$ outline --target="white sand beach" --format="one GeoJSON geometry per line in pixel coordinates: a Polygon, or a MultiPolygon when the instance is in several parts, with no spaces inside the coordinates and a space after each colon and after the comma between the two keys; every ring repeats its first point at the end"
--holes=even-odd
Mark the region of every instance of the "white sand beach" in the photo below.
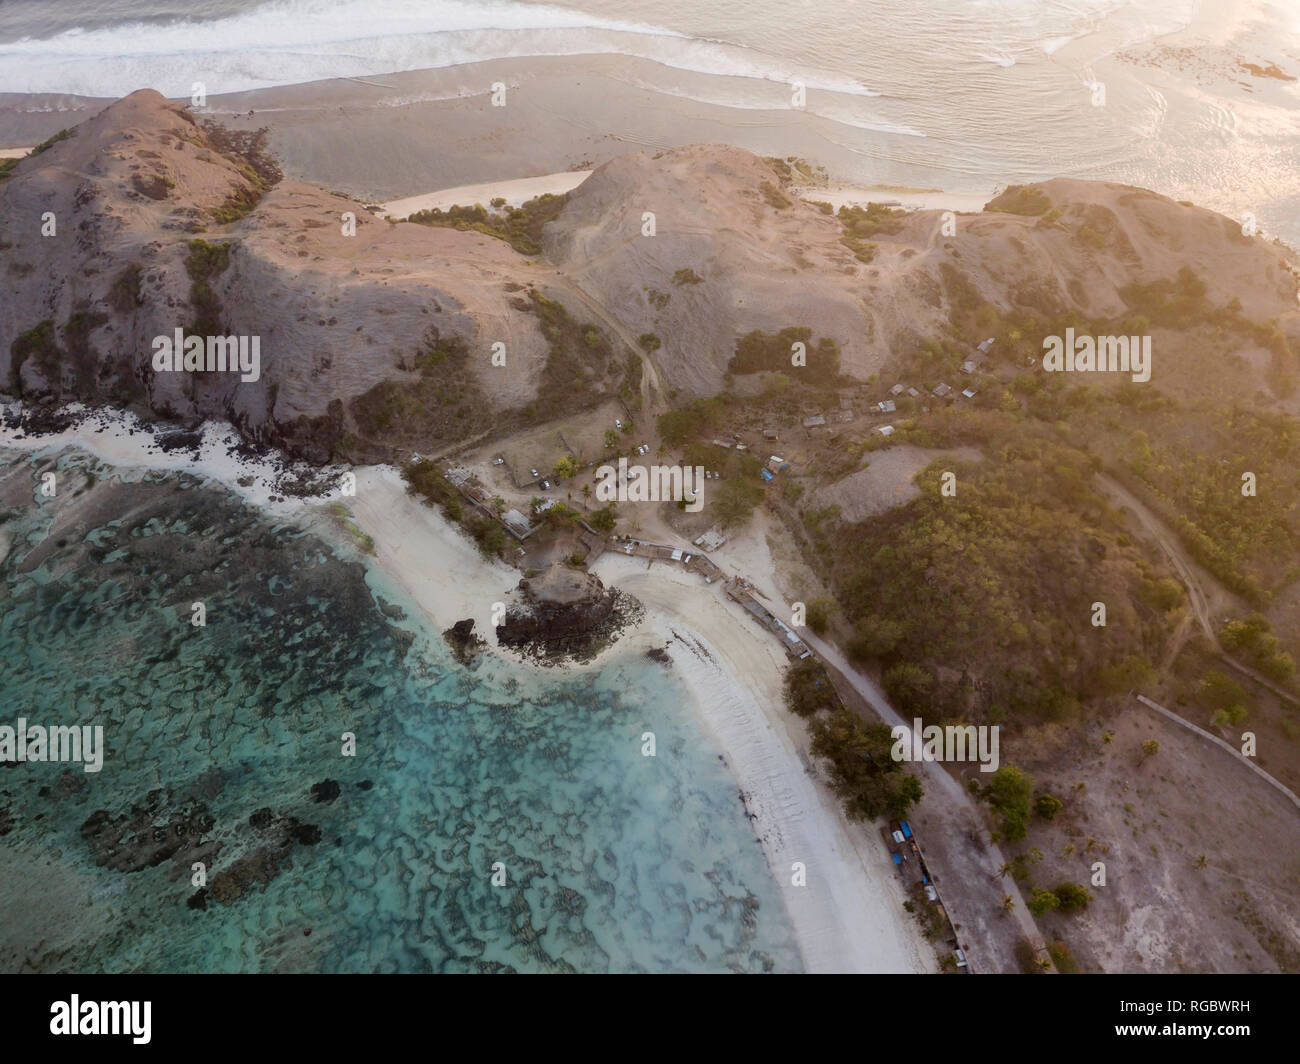
{"type": "MultiPolygon", "coordinates": [[[[576,170],[531,177],[455,187],[389,201],[383,204],[379,216],[401,220],[418,211],[480,204],[487,206],[495,198],[503,198],[508,206],[516,206],[543,194],[564,194],[580,186],[593,171],[576,170]]],[[[978,213],[995,194],[965,194],[934,190],[901,190],[888,186],[861,186],[834,184],[825,186],[795,186],[790,191],[806,201],[830,203],[837,211],[841,206],[865,205],[870,202],[891,204],[909,210],[952,210],[959,213],[978,213]]]]}
{"type": "Polygon", "coordinates": [[[493,604],[504,600],[521,578],[521,572],[495,560],[485,560],[474,542],[430,507],[408,494],[399,472],[391,466],[358,468],[356,497],[338,499],[349,508],[359,527],[374,540],[376,562],[423,610],[440,632],[466,617],[476,620],[476,633],[495,647],[495,631],[491,621],[493,604]]]}
{"type": "Polygon", "coordinates": [[[503,198],[508,206],[519,206],[529,200],[545,194],[562,195],[577,187],[590,176],[592,170],[579,170],[473,185],[466,185],[390,201],[384,204],[381,216],[388,216],[401,220],[418,211],[437,209],[445,210],[454,205],[470,206],[476,204],[487,206],[495,198],[503,198]]]}
{"type": "MultiPolygon", "coordinates": [[[[903,891],[872,825],[849,824],[826,784],[810,772],[805,725],[783,708],[782,681],[786,658],[774,639],[725,598],[720,587],[673,566],[606,553],[591,569],[606,583],[634,595],[647,608],[644,620],[594,661],[577,668],[595,668],[611,654],[636,653],[667,644],[674,672],[689,688],[702,721],[736,778],[771,870],[785,901],[807,969],[816,972],[922,972],[936,966],[914,920],[903,910],[903,891]],[[804,865],[807,885],[792,885],[794,862],[804,865]]],[[[247,461],[230,452],[237,438],[229,425],[207,424],[198,457],[187,449],[163,451],[152,432],[131,416],[101,410],[62,434],[31,438],[0,427],[0,447],[52,454],[74,446],[121,470],[182,470],[217,481],[268,512],[324,524],[324,504],[331,499],[347,506],[359,527],[373,539],[377,567],[398,584],[441,631],[466,616],[476,618],[478,631],[495,647],[490,611],[521,579],[518,571],[500,562],[484,560],[473,542],[437,512],[409,496],[397,470],[388,466],[358,468],[355,497],[296,499],[276,495],[275,476],[282,464],[271,458],[247,461]]]]}
{"type": "Polygon", "coordinates": [[[940,190],[901,190],[888,186],[860,186],[833,184],[825,186],[801,186],[790,190],[804,200],[828,203],[837,210],[842,206],[863,206],[872,202],[891,205],[911,210],[951,210],[958,213],[979,213],[995,194],[992,190],[987,194],[969,194],[953,193],[940,190]]]}
{"type": "Polygon", "coordinates": [[[647,568],[645,559],[606,554],[591,568],[602,580],[635,596],[648,608],[646,631],[658,647],[668,640],[673,669],[691,690],[702,721],[738,780],[767,860],[789,912],[809,972],[911,973],[936,970],[937,965],[913,918],[903,909],[905,894],[873,825],[849,824],[828,786],[812,773],[805,724],[785,709],[781,684],[787,659],[774,638],[725,597],[719,585],[708,586],[696,575],[662,562],[647,568]],[[796,861],[806,869],[806,886],[792,885],[796,861]]]}

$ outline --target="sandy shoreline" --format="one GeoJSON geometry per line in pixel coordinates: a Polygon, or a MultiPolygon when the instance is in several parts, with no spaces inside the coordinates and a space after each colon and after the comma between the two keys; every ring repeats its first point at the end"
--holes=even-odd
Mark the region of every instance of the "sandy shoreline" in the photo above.
{"type": "Polygon", "coordinates": [[[495,198],[503,198],[508,206],[516,206],[544,194],[561,195],[579,186],[591,174],[591,170],[580,170],[474,185],[461,186],[391,201],[383,204],[383,215],[404,219],[414,212],[433,209],[445,210],[454,205],[487,205],[495,198]]]}
{"type": "Polygon", "coordinates": [[[843,206],[865,205],[871,202],[894,205],[908,210],[951,210],[955,212],[980,213],[987,202],[995,197],[992,191],[987,194],[965,194],[936,190],[916,191],[898,190],[889,186],[860,186],[832,184],[825,186],[797,187],[789,190],[804,200],[829,203],[837,210],[843,206]]]}
{"type": "MultiPolygon", "coordinates": [[[[828,788],[809,775],[804,726],[784,709],[781,688],[785,657],[773,639],[694,575],[662,564],[648,571],[643,560],[607,554],[592,567],[602,580],[635,596],[647,609],[642,623],[584,668],[597,668],[610,654],[637,653],[668,643],[674,673],[687,685],[702,723],[736,778],[793,925],[806,968],[815,972],[912,972],[932,969],[914,921],[903,911],[903,891],[871,826],[848,824],[828,788]],[[794,861],[806,867],[806,886],[791,885],[794,861]]],[[[374,540],[376,566],[419,606],[439,631],[468,616],[495,649],[491,610],[519,581],[520,573],[502,563],[485,561],[472,541],[434,511],[409,496],[397,470],[382,466],[357,469],[356,497],[330,496],[348,507],[358,526],[374,540]]],[[[217,481],[268,512],[324,524],[323,500],[276,497],[273,477],[282,464],[272,459],[245,461],[228,452],[236,438],[231,427],[208,424],[197,460],[188,450],[161,452],[150,433],[130,416],[97,413],[76,427],[48,437],[17,439],[14,431],[0,427],[0,447],[51,454],[75,446],[120,469],[185,471],[217,481]]]]}
{"type": "MultiPolygon", "coordinates": [[[[516,206],[544,194],[561,195],[579,187],[590,175],[592,170],[580,170],[444,189],[386,202],[378,216],[389,216],[400,220],[417,211],[436,209],[446,210],[452,206],[488,205],[494,198],[504,199],[509,206],[516,206]]],[[[861,186],[833,184],[825,186],[796,186],[789,191],[807,201],[829,203],[837,210],[843,206],[865,205],[872,202],[892,205],[908,210],[950,210],[960,213],[979,213],[994,194],[965,194],[936,190],[901,190],[888,186],[861,186]]]]}
{"type": "Polygon", "coordinates": [[[781,683],[787,659],[774,639],[727,600],[718,586],[708,587],[696,575],[662,563],[647,569],[645,560],[606,554],[591,568],[603,581],[636,596],[648,609],[646,628],[660,646],[668,640],[673,670],[690,688],[700,718],[739,784],[767,860],[791,918],[808,972],[928,972],[935,967],[911,917],[903,910],[904,892],[873,826],[849,824],[829,788],[810,773],[805,724],[785,710],[781,683]],[[806,868],[806,886],[791,883],[795,861],[806,868]]]}
{"type": "MultiPolygon", "coordinates": [[[[971,162],[948,146],[948,135],[909,126],[893,108],[865,96],[848,105],[843,97],[810,89],[806,109],[794,109],[784,82],[683,69],[634,55],[582,54],[491,59],[438,68],[332,79],[222,94],[210,84],[207,105],[197,112],[238,130],[269,129],[271,148],[288,174],[376,204],[466,186],[594,168],[618,155],[705,143],[733,144],[762,156],[798,156],[825,168],[831,182],[864,189],[945,189],[945,197],[971,197],[966,202],[916,203],[956,210],[975,210],[974,197],[986,202],[1003,186],[1061,176],[1087,177],[1133,184],[1237,217],[1246,208],[1257,214],[1263,228],[1295,245],[1295,189],[1285,183],[1248,189],[1221,176],[1146,162],[1139,167],[1097,166],[1082,157],[1040,160],[1028,169],[1014,153],[995,165],[971,162]],[[506,106],[492,107],[493,84],[507,86],[506,106]]],[[[36,143],[97,113],[112,100],[61,93],[0,93],[0,144],[11,149],[36,143]]],[[[1276,109],[1291,87],[1258,78],[1250,92],[1267,92],[1276,109]]],[[[1182,91],[1181,81],[1153,67],[1151,93],[1182,91]]]]}
{"type": "MultiPolygon", "coordinates": [[[[807,110],[791,109],[786,84],[680,70],[634,56],[597,54],[490,60],[435,69],[392,73],[373,80],[339,79],[209,96],[205,114],[231,128],[270,130],[270,146],[288,174],[377,204],[467,186],[591,169],[618,155],[704,143],[730,143],[764,156],[800,156],[825,167],[834,182],[941,188],[954,184],[951,168],[920,164],[909,150],[916,136],[844,124],[816,113],[816,92],[807,110]],[[508,85],[506,107],[491,106],[491,84],[508,85]]],[[[98,112],[111,101],[65,95],[0,93],[0,145],[34,144],[98,112]]]]}

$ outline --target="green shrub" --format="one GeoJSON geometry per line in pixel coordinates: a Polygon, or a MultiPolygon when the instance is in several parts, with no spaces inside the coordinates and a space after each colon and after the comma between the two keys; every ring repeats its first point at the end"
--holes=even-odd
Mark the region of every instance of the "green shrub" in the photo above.
{"type": "Polygon", "coordinates": [[[792,206],[792,201],[779,190],[772,182],[764,181],[760,186],[763,200],[769,205],[777,209],[784,209],[792,206]]]}
{"type": "Polygon", "coordinates": [[[1219,639],[1225,650],[1248,663],[1273,681],[1283,683],[1290,679],[1295,670],[1294,660],[1290,654],[1281,649],[1277,638],[1271,631],[1271,624],[1262,614],[1254,613],[1243,619],[1231,619],[1218,631],[1219,639]]]}
{"type": "Polygon", "coordinates": [[[1034,811],[1040,817],[1046,820],[1052,821],[1063,805],[1060,799],[1048,793],[1044,793],[1035,800],[1034,811]]]}
{"type": "Polygon", "coordinates": [[[129,314],[143,303],[141,282],[142,268],[140,264],[131,264],[124,268],[114,281],[108,295],[108,301],[111,308],[121,314],[129,314]]]}
{"type": "Polygon", "coordinates": [[[587,519],[587,523],[594,529],[601,532],[609,532],[614,529],[617,518],[616,514],[612,506],[607,506],[591,513],[587,519]]]}
{"type": "Polygon", "coordinates": [[[431,505],[437,505],[448,520],[459,523],[463,516],[462,499],[455,486],[450,483],[433,462],[411,461],[402,466],[401,472],[409,493],[422,498],[431,505]]]}
{"type": "Polygon", "coordinates": [[[665,309],[671,298],[671,294],[660,292],[654,288],[644,287],[648,300],[652,306],[659,310],[665,309]]]}
{"type": "Polygon", "coordinates": [[[809,717],[824,709],[833,709],[839,702],[823,664],[815,658],[809,658],[793,663],[786,671],[784,679],[785,704],[790,711],[801,717],[809,717]]]}
{"type": "Polygon", "coordinates": [[[1060,911],[1065,912],[1073,912],[1080,911],[1087,907],[1092,899],[1090,892],[1082,886],[1076,883],[1067,881],[1060,884],[1054,888],[1053,892],[1058,900],[1060,911]]]}
{"type": "Polygon", "coordinates": [[[834,339],[824,336],[814,345],[812,341],[812,329],[805,326],[787,326],[774,335],[755,330],[739,338],[727,370],[734,374],[746,374],[760,372],[797,372],[810,383],[826,387],[834,386],[839,381],[840,367],[840,347],[834,339]],[[795,343],[802,343],[805,349],[806,365],[798,368],[792,365],[795,343]]]}
{"type": "Polygon", "coordinates": [[[186,266],[187,272],[191,280],[190,301],[197,315],[189,331],[200,336],[222,335],[225,331],[221,319],[222,305],[213,287],[214,280],[228,268],[231,248],[229,243],[212,244],[201,239],[190,240],[186,266]]]}
{"type": "Polygon", "coordinates": [[[53,320],[47,319],[17,336],[11,344],[10,382],[13,395],[23,396],[21,373],[22,365],[30,358],[37,364],[47,381],[58,384],[63,353],[57,344],[53,320]]]}
{"type": "Polygon", "coordinates": [[[829,759],[832,787],[843,802],[847,817],[854,820],[873,820],[881,816],[901,818],[924,795],[920,782],[889,755],[893,745],[892,729],[881,723],[866,724],[850,711],[840,706],[827,716],[814,719],[811,726],[813,756],[829,759]]]}
{"type": "Polygon", "coordinates": [[[986,211],[998,212],[1029,216],[1042,216],[1052,207],[1051,200],[1043,190],[1037,186],[1011,185],[999,196],[990,201],[985,207],[986,211]]]}
{"type": "Polygon", "coordinates": [[[1030,801],[1034,787],[1034,779],[1017,767],[1007,763],[994,772],[982,795],[1002,818],[1000,829],[1003,838],[1010,843],[1026,837],[1030,801]]]}
{"type": "Polygon", "coordinates": [[[1081,966],[1064,942],[1058,940],[1048,944],[1047,949],[1058,971],[1063,974],[1079,974],[1082,970],[1081,966]]]}
{"type": "Polygon", "coordinates": [[[807,603],[806,612],[806,623],[817,635],[824,635],[829,625],[829,617],[832,604],[826,598],[818,598],[807,603]]]}
{"type": "Polygon", "coordinates": [[[421,225],[478,231],[505,241],[522,254],[532,256],[540,255],[542,251],[542,236],[545,225],[559,214],[567,201],[567,194],[557,195],[547,193],[531,200],[518,207],[506,208],[504,215],[492,213],[480,204],[469,206],[454,205],[444,210],[437,208],[416,212],[409,216],[407,221],[421,225]]]}

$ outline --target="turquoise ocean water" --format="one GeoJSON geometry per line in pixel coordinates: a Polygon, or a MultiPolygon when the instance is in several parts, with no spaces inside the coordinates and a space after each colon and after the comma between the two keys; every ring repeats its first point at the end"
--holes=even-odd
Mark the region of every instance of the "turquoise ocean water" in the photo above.
{"type": "Polygon", "coordinates": [[[92,458],[68,453],[59,459],[63,498],[39,504],[33,459],[10,455],[0,534],[12,544],[0,568],[0,724],[103,724],[108,751],[102,772],[43,762],[0,767],[0,970],[119,971],[792,971],[801,968],[793,933],[730,774],[693,719],[689,697],[669,669],[635,654],[577,673],[529,670],[489,657],[467,670],[383,576],[294,525],[276,523],[222,490],[182,474],[151,474],[124,484],[92,458]],[[206,865],[207,885],[197,908],[191,868],[197,859],[206,865]],[[192,601],[206,604],[207,627],[189,624],[192,601]],[[657,757],[640,755],[644,731],[656,733],[657,757]],[[356,735],[356,757],[340,755],[344,732],[356,735]],[[14,483],[30,483],[31,496],[15,505],[14,483]],[[494,863],[504,864],[505,886],[491,883],[494,863]]]}

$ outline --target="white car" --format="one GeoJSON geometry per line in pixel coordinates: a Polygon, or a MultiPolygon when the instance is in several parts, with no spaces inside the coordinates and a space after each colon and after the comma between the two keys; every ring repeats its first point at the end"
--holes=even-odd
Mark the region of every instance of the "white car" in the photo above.
{"type": "Polygon", "coordinates": [[[499,457],[494,459],[492,465],[497,466],[504,465],[506,459],[499,457]]]}

